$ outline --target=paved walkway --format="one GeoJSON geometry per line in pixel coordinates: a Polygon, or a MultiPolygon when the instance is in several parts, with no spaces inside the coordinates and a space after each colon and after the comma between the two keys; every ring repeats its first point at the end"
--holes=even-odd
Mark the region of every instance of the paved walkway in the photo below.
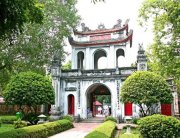
{"type": "Polygon", "coordinates": [[[68,130],[55,135],[48,138],[84,138],[85,134],[86,135],[96,127],[102,123],[74,123],[74,128],[68,130]]]}
{"type": "MultiPolygon", "coordinates": [[[[48,138],[83,138],[96,127],[102,123],[72,123],[74,124],[74,128],[68,130],[52,136],[48,138]]],[[[121,124],[117,124],[117,129],[120,130],[125,126],[128,124],[123,123],[121,124]]],[[[131,124],[129,125],[134,126],[135,126],[137,125],[131,124]]]]}

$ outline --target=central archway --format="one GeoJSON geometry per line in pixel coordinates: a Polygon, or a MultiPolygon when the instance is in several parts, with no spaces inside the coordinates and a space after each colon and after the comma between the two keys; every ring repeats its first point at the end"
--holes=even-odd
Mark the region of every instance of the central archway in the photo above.
{"type": "Polygon", "coordinates": [[[87,105],[87,118],[92,117],[104,117],[112,114],[111,107],[112,109],[111,104],[111,93],[109,89],[106,85],[99,83],[95,83],[97,84],[93,84],[87,89],[86,93],[87,105]]]}

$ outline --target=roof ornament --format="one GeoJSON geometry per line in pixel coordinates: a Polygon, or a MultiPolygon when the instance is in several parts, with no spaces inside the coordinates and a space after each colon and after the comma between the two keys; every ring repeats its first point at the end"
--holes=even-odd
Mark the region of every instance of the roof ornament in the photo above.
{"type": "Polygon", "coordinates": [[[117,28],[121,27],[122,20],[120,19],[118,19],[117,22],[113,27],[113,28],[117,28]]]}
{"type": "Polygon", "coordinates": [[[81,23],[82,32],[87,32],[91,30],[84,24],[86,23],[81,23]]]}
{"type": "Polygon", "coordinates": [[[102,24],[98,25],[98,30],[102,30],[105,29],[105,25],[101,23],[102,24]]]}
{"type": "Polygon", "coordinates": [[[131,19],[127,19],[125,22],[125,24],[123,26],[127,25],[130,20],[131,19]]]}
{"type": "Polygon", "coordinates": [[[143,44],[144,43],[139,43],[139,51],[144,51],[143,44]]]}

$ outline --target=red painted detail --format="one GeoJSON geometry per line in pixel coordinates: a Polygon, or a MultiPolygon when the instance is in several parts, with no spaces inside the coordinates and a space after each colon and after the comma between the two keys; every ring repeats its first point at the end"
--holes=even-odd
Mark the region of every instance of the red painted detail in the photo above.
{"type": "Polygon", "coordinates": [[[125,112],[125,116],[132,116],[132,103],[125,103],[125,108],[124,106],[125,112]]]}
{"type": "Polygon", "coordinates": [[[169,116],[171,116],[171,104],[161,104],[161,114],[169,116]]]}
{"type": "Polygon", "coordinates": [[[74,115],[74,96],[72,94],[68,96],[68,114],[73,115],[74,115]]]}
{"type": "Polygon", "coordinates": [[[130,48],[132,45],[132,41],[133,31],[132,31],[127,34],[129,35],[124,38],[113,39],[102,41],[95,41],[81,42],[74,41],[72,38],[69,38],[69,40],[70,44],[74,47],[79,46],[77,47],[82,46],[90,46],[101,45],[105,45],[109,44],[107,45],[115,44],[124,43],[130,41],[130,48]]]}
{"type": "Polygon", "coordinates": [[[73,30],[75,36],[76,35],[89,35],[98,34],[111,33],[118,32],[126,30],[126,32],[128,28],[128,24],[129,20],[127,20],[125,24],[121,27],[113,28],[109,29],[97,30],[91,30],[86,32],[76,31],[78,30],[73,30]]]}
{"type": "Polygon", "coordinates": [[[102,35],[96,35],[90,36],[90,41],[104,40],[110,40],[111,38],[111,34],[106,34],[102,35]]]}

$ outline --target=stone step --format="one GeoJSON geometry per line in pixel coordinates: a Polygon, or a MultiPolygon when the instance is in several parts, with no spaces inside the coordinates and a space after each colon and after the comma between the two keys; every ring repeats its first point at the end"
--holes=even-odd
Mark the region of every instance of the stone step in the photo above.
{"type": "Polygon", "coordinates": [[[103,123],[105,121],[101,120],[90,120],[92,121],[88,120],[84,120],[80,122],[83,123],[103,123]]]}
{"type": "Polygon", "coordinates": [[[100,123],[104,122],[104,118],[98,118],[94,117],[96,118],[91,118],[85,119],[80,122],[84,123],[100,123]]]}

